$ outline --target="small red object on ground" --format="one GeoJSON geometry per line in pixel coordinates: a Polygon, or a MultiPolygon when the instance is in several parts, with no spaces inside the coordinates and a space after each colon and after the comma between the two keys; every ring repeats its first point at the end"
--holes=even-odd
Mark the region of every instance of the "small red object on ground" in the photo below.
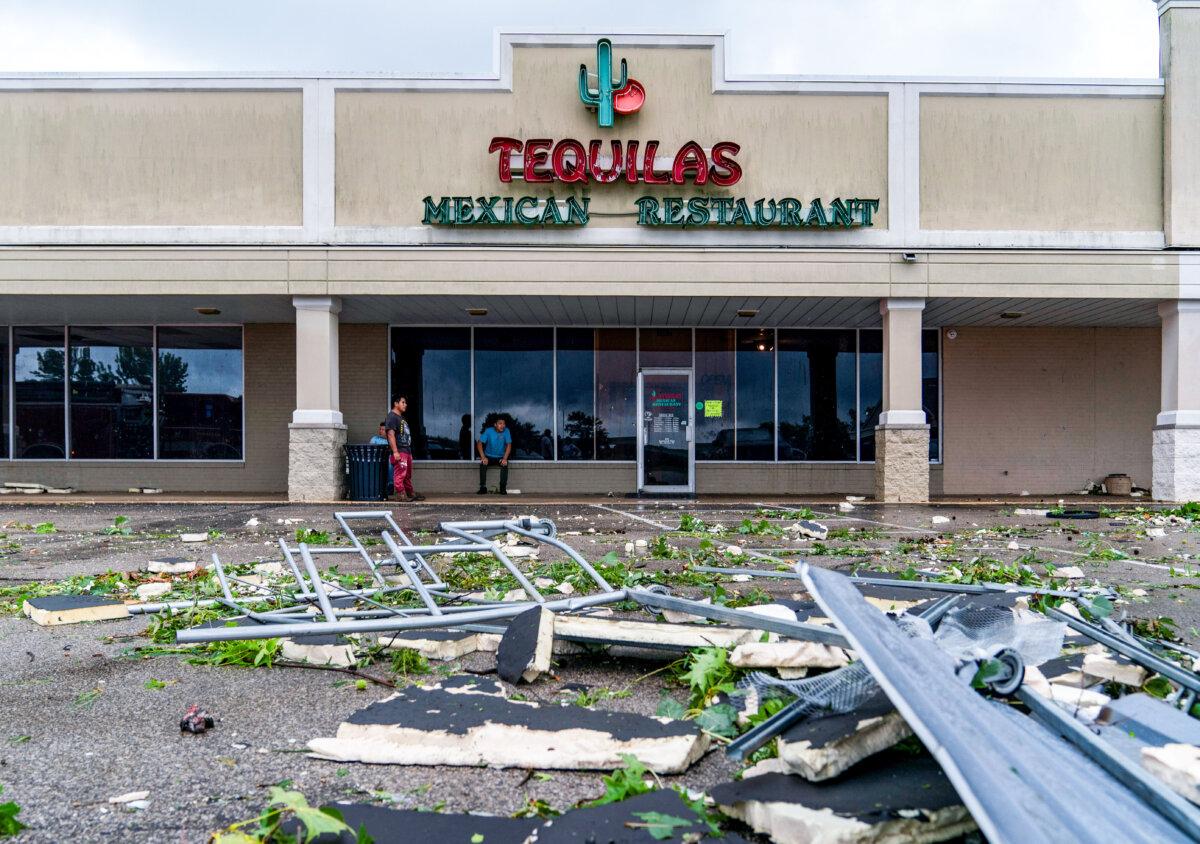
{"type": "Polygon", "coordinates": [[[181,731],[197,734],[202,733],[214,726],[214,719],[204,710],[197,705],[191,705],[180,722],[180,727],[181,731]]]}

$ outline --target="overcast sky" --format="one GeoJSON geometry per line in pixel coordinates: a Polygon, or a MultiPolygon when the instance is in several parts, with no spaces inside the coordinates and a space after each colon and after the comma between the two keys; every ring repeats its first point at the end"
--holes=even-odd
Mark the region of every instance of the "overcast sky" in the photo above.
{"type": "Polygon", "coordinates": [[[537,0],[75,0],[0,0],[0,72],[89,71],[446,72],[485,74],[492,68],[492,32],[497,28],[605,31],[669,30],[678,32],[721,31],[730,33],[729,74],[903,75],[1152,78],[1158,75],[1157,12],[1153,0],[705,0],[600,0],[590,3],[537,0]]]}

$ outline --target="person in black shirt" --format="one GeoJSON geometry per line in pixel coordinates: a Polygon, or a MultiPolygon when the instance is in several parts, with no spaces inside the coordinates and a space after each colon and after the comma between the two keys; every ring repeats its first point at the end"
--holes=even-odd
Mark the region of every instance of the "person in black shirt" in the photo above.
{"type": "Polygon", "coordinates": [[[414,493],[412,482],[412,443],[411,430],[403,415],[407,407],[407,400],[405,396],[397,395],[392,397],[392,410],[388,414],[384,423],[387,441],[391,451],[390,460],[393,472],[393,482],[398,502],[425,500],[425,496],[414,493]]]}

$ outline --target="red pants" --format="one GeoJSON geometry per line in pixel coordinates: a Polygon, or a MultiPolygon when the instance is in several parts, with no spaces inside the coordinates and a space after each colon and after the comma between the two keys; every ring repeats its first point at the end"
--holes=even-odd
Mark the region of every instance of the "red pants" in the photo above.
{"type": "Polygon", "coordinates": [[[412,483],[412,453],[401,452],[398,459],[395,455],[389,457],[392,468],[394,489],[397,495],[403,495],[411,498],[414,494],[412,483]]]}

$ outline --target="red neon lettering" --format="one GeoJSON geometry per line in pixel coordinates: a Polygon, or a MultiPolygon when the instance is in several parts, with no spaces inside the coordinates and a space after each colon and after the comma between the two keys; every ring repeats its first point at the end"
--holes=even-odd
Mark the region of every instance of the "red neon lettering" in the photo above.
{"type": "Polygon", "coordinates": [[[709,177],[714,185],[723,186],[733,185],[739,181],[742,175],[741,166],[731,157],[740,151],[740,145],[727,141],[714,144],[712,151],[712,166],[709,170],[709,177]]]}
{"type": "Polygon", "coordinates": [[[611,141],[612,161],[610,168],[606,171],[600,167],[600,150],[602,142],[598,140],[594,140],[589,143],[588,157],[589,171],[592,179],[599,183],[606,184],[614,182],[618,179],[622,168],[622,143],[616,140],[611,141]]]}
{"type": "Polygon", "coordinates": [[[688,170],[694,171],[693,184],[698,185],[706,185],[708,174],[708,162],[702,147],[694,141],[689,141],[680,148],[674,159],[672,171],[672,181],[679,185],[685,184],[688,170]]]}
{"type": "Polygon", "coordinates": [[[558,142],[554,147],[552,157],[552,166],[555,177],[563,183],[588,182],[586,155],[583,145],[579,141],[572,139],[565,139],[558,142]],[[572,153],[573,159],[567,159],[567,153],[572,153]]]}
{"type": "Polygon", "coordinates": [[[654,171],[654,163],[659,142],[655,140],[647,142],[645,151],[642,178],[646,184],[669,184],[671,179],[661,177],[654,171]]]}
{"type": "Polygon", "coordinates": [[[521,152],[523,145],[521,141],[513,138],[499,136],[493,138],[488,149],[489,154],[495,152],[500,152],[498,168],[499,178],[501,182],[507,183],[512,181],[511,168],[511,153],[516,152],[521,152]]]}
{"type": "Polygon", "coordinates": [[[544,167],[548,161],[550,148],[552,143],[551,139],[535,139],[526,141],[524,155],[524,180],[528,183],[539,182],[544,183],[553,182],[554,176],[550,173],[537,173],[535,168],[544,167]]]}
{"type": "Polygon", "coordinates": [[[637,152],[639,148],[639,142],[635,140],[627,142],[626,148],[625,167],[625,178],[628,183],[637,183],[639,180],[639,173],[637,152]]]}

